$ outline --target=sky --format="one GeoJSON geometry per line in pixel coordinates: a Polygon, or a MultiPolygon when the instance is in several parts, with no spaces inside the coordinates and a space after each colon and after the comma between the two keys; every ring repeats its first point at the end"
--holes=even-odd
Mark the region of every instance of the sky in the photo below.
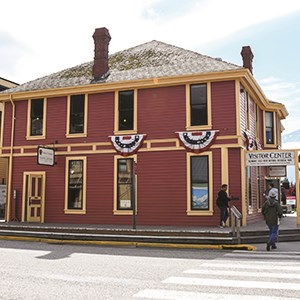
{"type": "MultiPolygon", "coordinates": [[[[249,1],[231,0],[92,0],[10,0],[1,2],[0,11],[0,77],[19,83],[23,83],[85,62],[92,61],[94,53],[94,43],[92,38],[95,28],[104,27],[108,28],[112,38],[109,50],[111,54],[152,40],[157,40],[224,60],[242,66],[241,50],[243,46],[250,45],[254,54],[253,67],[253,75],[268,99],[283,103],[289,112],[289,116],[283,122],[286,133],[300,129],[300,16],[300,0],[253,0],[249,1]]],[[[300,142],[295,147],[300,148],[300,142]]]]}

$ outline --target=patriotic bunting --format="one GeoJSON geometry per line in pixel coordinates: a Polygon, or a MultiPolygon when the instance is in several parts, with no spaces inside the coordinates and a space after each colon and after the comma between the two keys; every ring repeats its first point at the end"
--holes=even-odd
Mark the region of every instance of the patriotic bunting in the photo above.
{"type": "Polygon", "coordinates": [[[249,133],[245,131],[244,133],[246,140],[246,146],[247,150],[251,151],[254,150],[255,144],[256,144],[254,139],[249,133]]]}
{"type": "Polygon", "coordinates": [[[218,131],[212,131],[203,131],[183,132],[177,132],[179,138],[184,147],[189,151],[193,152],[198,153],[207,149],[212,145],[217,135],[218,131]]]}
{"type": "Polygon", "coordinates": [[[136,135],[116,136],[111,136],[109,137],[113,146],[118,153],[124,156],[128,156],[133,154],[137,152],[138,150],[142,145],[143,141],[146,137],[146,135],[144,134],[136,134],[136,135]]]}

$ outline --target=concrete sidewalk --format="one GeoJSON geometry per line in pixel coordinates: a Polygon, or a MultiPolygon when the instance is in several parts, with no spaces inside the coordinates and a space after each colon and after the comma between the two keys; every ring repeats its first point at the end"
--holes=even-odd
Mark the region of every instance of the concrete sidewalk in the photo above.
{"type": "MultiPolygon", "coordinates": [[[[254,250],[253,243],[265,242],[269,232],[264,220],[241,227],[241,243],[245,242],[247,244],[237,244],[237,238],[233,236],[231,227],[221,228],[217,227],[185,227],[163,226],[139,226],[138,223],[135,230],[131,225],[98,225],[76,224],[48,223],[22,223],[18,222],[0,223],[0,239],[23,240],[58,243],[91,244],[98,245],[146,247],[192,248],[203,249],[231,249],[254,250]]],[[[296,214],[290,214],[281,219],[280,233],[285,235],[282,240],[289,241],[300,240],[300,227],[296,223],[296,214]]]]}

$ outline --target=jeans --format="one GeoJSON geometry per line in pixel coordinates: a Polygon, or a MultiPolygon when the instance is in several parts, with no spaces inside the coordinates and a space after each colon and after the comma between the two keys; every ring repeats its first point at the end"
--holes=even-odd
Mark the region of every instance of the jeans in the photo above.
{"type": "Polygon", "coordinates": [[[228,208],[225,206],[219,207],[220,209],[220,223],[221,227],[223,225],[222,222],[224,222],[224,224],[225,224],[227,220],[229,215],[228,212],[228,208]]]}
{"type": "Polygon", "coordinates": [[[269,237],[268,244],[272,246],[277,242],[277,237],[279,226],[280,225],[268,225],[269,229],[269,237]]]}

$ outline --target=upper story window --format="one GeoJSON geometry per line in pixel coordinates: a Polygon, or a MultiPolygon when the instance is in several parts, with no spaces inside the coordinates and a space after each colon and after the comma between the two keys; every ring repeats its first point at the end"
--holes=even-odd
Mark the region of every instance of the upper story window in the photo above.
{"type": "Polygon", "coordinates": [[[196,84],[190,86],[190,95],[191,117],[191,126],[196,126],[207,125],[208,121],[207,108],[207,89],[206,84],[196,84]]]}
{"type": "Polygon", "coordinates": [[[186,113],[187,117],[186,128],[191,130],[196,129],[211,129],[210,104],[210,83],[202,83],[200,84],[195,84],[187,85],[186,90],[186,113]]]}
{"type": "Polygon", "coordinates": [[[266,144],[273,144],[275,143],[274,138],[274,113],[272,112],[265,112],[265,128],[266,144]]]}
{"type": "Polygon", "coordinates": [[[137,132],[136,130],[137,124],[136,126],[137,115],[136,102],[137,94],[136,90],[129,90],[123,91],[116,92],[116,100],[115,98],[116,105],[115,109],[116,113],[115,118],[115,132],[124,132],[129,133],[137,132]]]}
{"type": "Polygon", "coordinates": [[[27,135],[27,139],[38,139],[45,138],[45,128],[46,122],[45,118],[46,112],[46,99],[40,98],[42,99],[32,99],[28,101],[28,114],[27,135]]]}
{"type": "Polygon", "coordinates": [[[87,99],[86,95],[80,94],[82,95],[73,95],[69,96],[68,101],[68,121],[67,136],[70,137],[75,136],[73,137],[80,136],[86,136],[87,130],[87,99]]]}

